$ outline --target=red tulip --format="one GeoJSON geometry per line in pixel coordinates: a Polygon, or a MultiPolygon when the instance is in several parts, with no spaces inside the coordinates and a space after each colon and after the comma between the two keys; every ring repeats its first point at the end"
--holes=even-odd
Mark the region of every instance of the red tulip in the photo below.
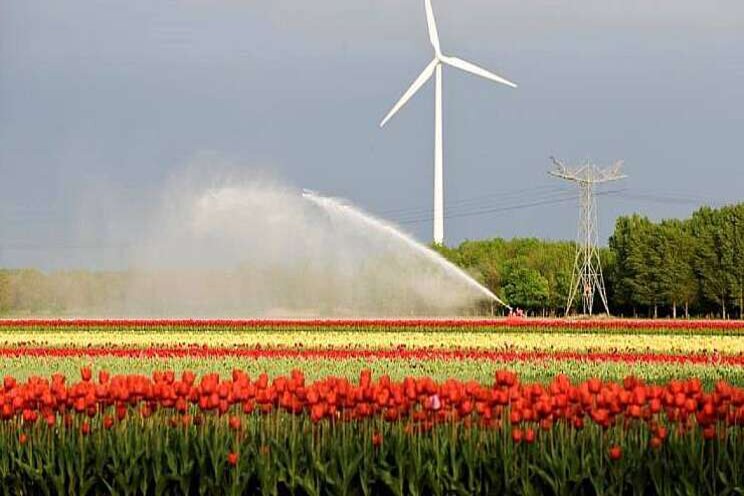
{"type": "Polygon", "coordinates": [[[661,426],[656,429],[656,436],[662,440],[665,440],[668,434],[668,429],[664,427],[661,426]]]}
{"type": "Polygon", "coordinates": [[[383,441],[383,436],[380,432],[375,431],[372,436],[372,443],[374,447],[380,447],[383,441]]]}
{"type": "Polygon", "coordinates": [[[703,435],[704,439],[709,440],[710,440],[714,439],[716,435],[716,431],[715,426],[711,425],[703,429],[703,435]]]}
{"type": "Polygon", "coordinates": [[[522,441],[523,437],[523,432],[520,428],[516,427],[514,428],[513,428],[511,433],[513,441],[518,444],[522,441]]]}
{"type": "Polygon", "coordinates": [[[535,440],[536,435],[535,432],[532,428],[527,428],[524,433],[524,439],[527,444],[532,444],[535,440]]]}

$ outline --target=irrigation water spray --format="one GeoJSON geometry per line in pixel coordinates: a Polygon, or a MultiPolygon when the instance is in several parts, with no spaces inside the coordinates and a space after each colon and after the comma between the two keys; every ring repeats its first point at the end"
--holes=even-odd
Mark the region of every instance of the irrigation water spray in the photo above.
{"type": "Polygon", "coordinates": [[[344,216],[352,220],[400,241],[403,245],[419,254],[424,258],[441,267],[443,271],[455,278],[459,279],[469,286],[480,292],[488,299],[500,303],[508,308],[512,308],[500,299],[494,293],[474,279],[464,271],[436,252],[418,242],[411,237],[385,222],[370,215],[340,199],[331,197],[321,196],[316,192],[305,189],[303,193],[303,197],[335,216],[344,216]]]}

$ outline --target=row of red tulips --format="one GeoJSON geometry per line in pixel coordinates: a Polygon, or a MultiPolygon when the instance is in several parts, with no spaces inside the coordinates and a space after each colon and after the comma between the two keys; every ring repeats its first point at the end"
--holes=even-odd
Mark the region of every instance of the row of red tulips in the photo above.
{"type": "Polygon", "coordinates": [[[63,375],[55,374],[49,379],[34,376],[22,383],[9,376],[5,377],[0,395],[0,419],[8,421],[19,417],[28,425],[42,420],[53,427],[61,418],[71,422],[74,414],[91,416],[104,415],[103,425],[108,427],[134,413],[146,418],[159,408],[180,415],[174,425],[194,421],[207,413],[228,414],[231,427],[240,430],[239,413],[268,413],[275,410],[308,415],[314,422],[352,420],[377,417],[390,421],[407,421],[410,429],[427,430],[437,423],[459,422],[497,428],[511,424],[514,442],[531,441],[538,429],[549,430],[558,423],[580,430],[587,421],[605,428],[619,424],[646,423],[654,434],[655,443],[663,442],[670,427],[685,431],[700,431],[705,438],[724,435],[729,428],[744,425],[744,390],[719,381],[711,391],[704,390],[699,380],[672,381],[664,385],[648,385],[630,376],[621,383],[605,382],[595,378],[575,385],[560,374],[549,385],[521,383],[516,375],[507,371],[496,372],[493,383],[488,385],[451,379],[439,383],[428,377],[407,378],[397,383],[385,375],[374,381],[369,370],[362,371],[357,384],[334,376],[308,384],[302,372],[295,370],[288,376],[278,376],[272,380],[264,373],[253,381],[244,371],[234,370],[231,378],[224,380],[217,374],[207,374],[199,378],[187,370],[178,377],[172,371],[156,372],[150,377],[139,375],[110,375],[102,370],[94,382],[91,368],[83,367],[80,381],[69,384],[63,375]]]}
{"type": "Polygon", "coordinates": [[[155,358],[216,358],[233,357],[251,359],[267,358],[314,359],[342,360],[351,359],[386,360],[392,359],[419,360],[477,360],[507,362],[568,361],[631,363],[690,364],[744,366],[744,355],[723,355],[719,353],[703,354],[686,354],[627,352],[530,351],[489,350],[473,349],[428,349],[399,347],[392,349],[315,348],[211,347],[204,345],[188,345],[184,346],[154,346],[140,347],[100,346],[36,347],[22,346],[0,347],[0,357],[46,357],[55,358],[78,357],[155,358]]]}
{"type": "Polygon", "coordinates": [[[650,329],[725,330],[744,329],[744,320],[683,320],[613,319],[579,320],[552,318],[520,318],[510,317],[490,319],[288,319],[82,319],[0,319],[0,328],[25,327],[70,328],[82,327],[179,328],[201,327],[264,328],[324,328],[335,329],[358,328],[450,328],[471,329],[511,327],[516,328],[536,327],[545,328],[586,329],[650,329]]]}

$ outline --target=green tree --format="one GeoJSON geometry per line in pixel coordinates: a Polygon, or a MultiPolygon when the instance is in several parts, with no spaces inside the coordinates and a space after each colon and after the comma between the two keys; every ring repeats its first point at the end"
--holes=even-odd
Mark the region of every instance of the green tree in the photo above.
{"type": "Polygon", "coordinates": [[[723,229],[724,235],[727,241],[726,244],[730,249],[727,254],[727,260],[726,265],[730,271],[728,280],[730,287],[729,291],[738,310],[739,314],[739,318],[744,318],[744,203],[739,205],[724,207],[722,211],[724,227],[723,229]]]}
{"type": "Polygon", "coordinates": [[[727,304],[731,287],[731,278],[734,271],[731,263],[733,259],[733,246],[730,239],[724,235],[724,216],[721,211],[706,207],[704,207],[693,213],[691,221],[691,230],[697,241],[694,258],[695,271],[699,281],[702,295],[721,309],[721,316],[727,319],[727,304]]]}
{"type": "Polygon", "coordinates": [[[637,306],[645,307],[652,310],[655,318],[658,314],[658,306],[662,301],[662,290],[659,278],[661,261],[663,257],[660,231],[648,218],[637,215],[629,217],[622,217],[617,220],[615,232],[610,239],[610,248],[614,255],[612,278],[614,285],[614,292],[621,305],[632,305],[635,313],[637,306]]]}
{"type": "Polygon", "coordinates": [[[684,305],[685,318],[689,317],[689,305],[696,298],[699,291],[697,279],[693,267],[693,258],[695,246],[694,239],[685,223],[678,220],[664,220],[659,226],[661,260],[658,273],[662,300],[671,306],[673,319],[677,317],[677,307],[680,303],[684,305]]]}
{"type": "Polygon", "coordinates": [[[52,300],[50,296],[48,280],[47,276],[43,272],[33,269],[20,269],[22,270],[13,271],[10,282],[11,303],[14,311],[27,314],[32,314],[49,313],[52,309],[52,300]]]}
{"type": "Polygon", "coordinates": [[[0,315],[9,313],[13,309],[11,287],[11,272],[7,270],[0,270],[0,315]]]}
{"type": "Polygon", "coordinates": [[[547,279],[541,275],[538,271],[521,266],[510,267],[507,273],[507,281],[504,287],[504,293],[509,304],[513,306],[535,311],[544,311],[549,302],[550,293],[547,279]]]}
{"type": "Polygon", "coordinates": [[[634,284],[635,272],[629,261],[629,256],[634,242],[632,236],[642,218],[636,214],[630,217],[624,216],[617,218],[614,232],[609,239],[609,247],[614,256],[614,262],[613,267],[606,271],[613,282],[614,305],[622,307],[632,307],[635,315],[636,301],[634,297],[634,284]]]}
{"type": "Polygon", "coordinates": [[[660,303],[664,303],[663,296],[664,295],[661,276],[662,261],[664,256],[661,232],[658,226],[652,223],[645,217],[644,221],[639,224],[639,228],[632,238],[636,241],[633,245],[629,259],[635,271],[634,292],[639,303],[643,303],[653,310],[653,317],[658,318],[658,307],[660,303]]]}

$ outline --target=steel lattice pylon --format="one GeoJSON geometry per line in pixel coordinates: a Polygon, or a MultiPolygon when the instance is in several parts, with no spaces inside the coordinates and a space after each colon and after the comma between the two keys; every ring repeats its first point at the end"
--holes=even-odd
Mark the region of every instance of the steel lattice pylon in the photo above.
{"type": "Polygon", "coordinates": [[[566,316],[570,313],[571,308],[580,291],[582,300],[582,313],[591,315],[593,311],[595,294],[599,294],[603,304],[605,312],[609,315],[609,310],[598,248],[599,243],[598,234],[597,203],[593,188],[598,184],[617,180],[627,177],[620,172],[623,162],[619,161],[607,168],[601,169],[595,165],[588,162],[581,166],[570,168],[554,157],[550,157],[556,168],[550,174],[559,178],[577,183],[580,190],[580,215],[577,242],[577,249],[572,276],[571,287],[566,307],[566,316]]]}

